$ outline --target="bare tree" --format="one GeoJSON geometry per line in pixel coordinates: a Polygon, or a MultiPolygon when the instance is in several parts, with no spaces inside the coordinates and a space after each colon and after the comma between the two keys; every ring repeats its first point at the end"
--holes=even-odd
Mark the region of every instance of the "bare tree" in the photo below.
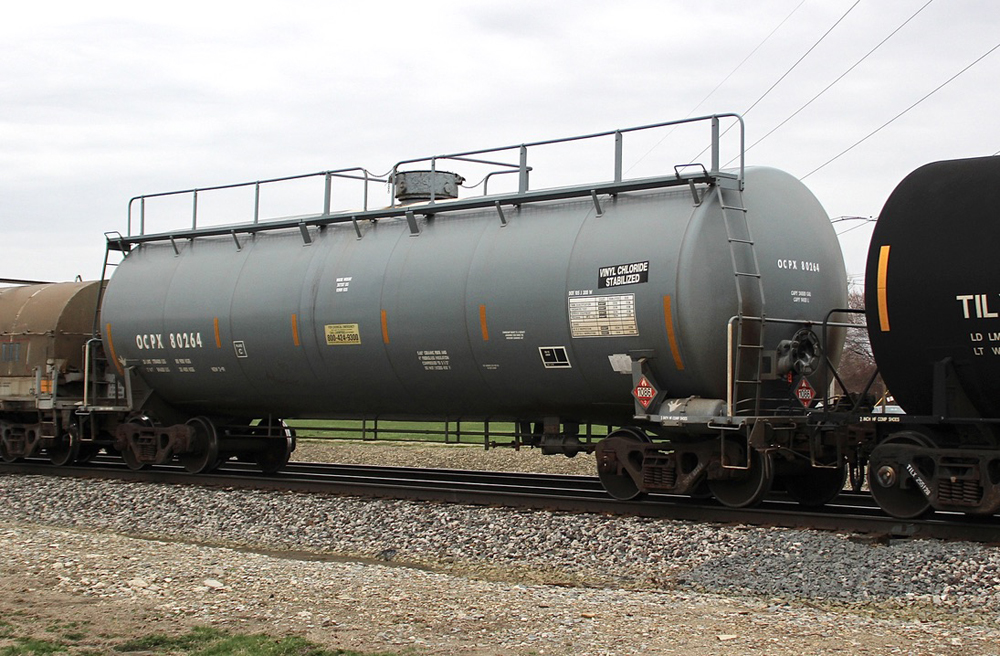
{"type": "MultiPolygon", "coordinates": [[[[847,389],[839,391],[849,393],[861,393],[877,368],[868,337],[868,332],[864,328],[865,314],[849,314],[849,321],[860,327],[847,329],[845,344],[838,371],[840,377],[847,389]]],[[[853,284],[848,290],[848,306],[852,309],[864,309],[864,289],[853,284]]],[[[885,394],[885,386],[879,375],[868,392],[878,400],[885,394]]]]}

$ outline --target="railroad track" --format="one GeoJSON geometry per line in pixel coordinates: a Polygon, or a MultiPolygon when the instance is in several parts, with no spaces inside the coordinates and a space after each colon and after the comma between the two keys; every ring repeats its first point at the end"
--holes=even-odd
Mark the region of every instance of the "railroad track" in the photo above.
{"type": "Polygon", "coordinates": [[[868,494],[845,493],[821,509],[805,509],[781,493],[774,493],[755,508],[736,509],[723,506],[714,501],[667,495],[651,495],[641,500],[625,502],[609,498],[596,477],[563,475],[313,463],[290,463],[282,473],[266,476],[254,467],[231,461],[212,473],[193,476],[176,465],[133,471],[116,458],[103,457],[85,465],[54,467],[44,460],[30,460],[13,463],[0,463],[0,473],[93,478],[237,488],[279,490],[499,506],[573,512],[588,512],[705,522],[816,529],[868,534],[874,539],[893,537],[929,538],[1000,543],[1000,524],[996,517],[977,518],[947,513],[934,513],[922,519],[902,520],[885,516],[868,494]]]}

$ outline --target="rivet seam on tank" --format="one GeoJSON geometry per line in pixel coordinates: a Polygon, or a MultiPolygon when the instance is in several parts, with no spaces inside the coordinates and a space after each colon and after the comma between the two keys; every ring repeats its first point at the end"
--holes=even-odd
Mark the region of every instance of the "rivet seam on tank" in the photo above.
{"type": "Polygon", "coordinates": [[[676,368],[681,371],[685,370],[676,336],[673,319],[672,300],[670,295],[663,296],[664,317],[666,330],[668,341],[676,368]]]}
{"type": "Polygon", "coordinates": [[[486,317],[486,309],[484,304],[480,304],[479,309],[479,313],[482,335],[483,341],[489,341],[489,335],[486,317]]]}
{"type": "Polygon", "coordinates": [[[882,332],[889,332],[890,329],[887,304],[887,278],[888,262],[890,250],[890,245],[883,245],[880,249],[879,255],[877,281],[877,298],[880,327],[882,332]]]}

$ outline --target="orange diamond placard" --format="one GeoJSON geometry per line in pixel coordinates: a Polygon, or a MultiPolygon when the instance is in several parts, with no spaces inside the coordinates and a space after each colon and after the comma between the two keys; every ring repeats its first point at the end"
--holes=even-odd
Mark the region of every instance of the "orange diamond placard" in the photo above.
{"type": "Polygon", "coordinates": [[[643,375],[637,385],[632,391],[633,395],[640,404],[646,410],[658,393],[658,390],[643,375]]]}
{"type": "Polygon", "coordinates": [[[802,378],[795,390],[796,397],[801,402],[803,406],[808,408],[815,397],[815,391],[807,379],[802,378]]]}

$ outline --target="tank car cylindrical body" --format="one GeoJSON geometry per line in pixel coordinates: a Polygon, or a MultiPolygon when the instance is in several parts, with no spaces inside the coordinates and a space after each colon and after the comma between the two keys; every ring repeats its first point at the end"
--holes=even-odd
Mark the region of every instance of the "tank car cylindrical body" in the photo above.
{"type": "Polygon", "coordinates": [[[0,402],[29,397],[33,400],[39,371],[45,381],[50,378],[49,369],[61,376],[74,371],[78,374],[84,369],[83,345],[92,335],[99,286],[97,282],[41,284],[0,288],[0,402]]]}
{"type": "MultiPolygon", "coordinates": [[[[530,419],[552,416],[607,423],[629,422],[634,414],[629,354],[646,353],[652,372],[670,397],[727,397],[727,322],[739,311],[730,243],[716,193],[697,200],[685,186],[624,193],[601,199],[602,214],[589,197],[524,203],[501,221],[495,208],[448,211],[445,200],[428,219],[416,205],[410,222],[401,218],[372,221],[359,239],[350,222],[313,228],[307,245],[300,230],[262,231],[236,245],[231,237],[198,237],[185,241],[145,243],[129,252],[109,283],[102,309],[103,338],[109,359],[138,365],[137,372],[165,403],[188,413],[256,417],[269,413],[282,417],[444,417],[530,419]]],[[[768,317],[822,321],[828,309],[846,305],[846,280],[840,248],[823,208],[809,191],[793,177],[771,168],[747,169],[742,199],[754,234],[768,317]]],[[[791,337],[796,326],[767,325],[766,350],[791,337]]]]}
{"type": "MultiPolygon", "coordinates": [[[[999,225],[995,220],[1000,201],[1000,157],[988,157],[937,162],[921,167],[905,178],[890,195],[875,227],[868,256],[866,280],[866,305],[873,353],[885,383],[903,409],[911,414],[931,415],[934,411],[935,366],[939,368],[940,383],[953,374],[977,414],[986,417],[1000,417],[1000,269],[996,262],[999,225]]],[[[939,404],[939,414],[947,414],[939,404]]]]}
{"type": "Polygon", "coordinates": [[[44,450],[55,464],[64,464],[76,458],[80,449],[80,436],[75,414],[84,398],[85,345],[92,336],[100,282],[39,284],[0,288],[0,458],[7,461],[34,456],[44,450]]]}

